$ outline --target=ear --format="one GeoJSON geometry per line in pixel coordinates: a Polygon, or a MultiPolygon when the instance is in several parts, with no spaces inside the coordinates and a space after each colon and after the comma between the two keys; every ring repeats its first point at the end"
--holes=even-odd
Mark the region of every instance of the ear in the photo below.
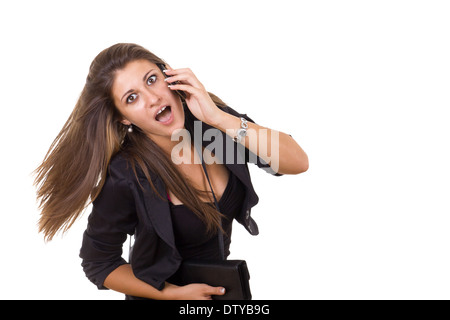
{"type": "Polygon", "coordinates": [[[131,125],[131,122],[126,119],[124,119],[120,121],[121,123],[127,126],[131,125]]]}

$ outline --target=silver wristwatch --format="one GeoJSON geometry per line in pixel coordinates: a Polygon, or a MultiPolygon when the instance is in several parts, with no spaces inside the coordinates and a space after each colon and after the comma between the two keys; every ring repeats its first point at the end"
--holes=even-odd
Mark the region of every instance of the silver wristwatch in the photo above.
{"type": "Polygon", "coordinates": [[[242,139],[247,135],[247,131],[248,127],[247,121],[245,118],[241,117],[241,125],[240,129],[237,130],[237,132],[236,136],[232,139],[236,142],[241,142],[242,139]]]}

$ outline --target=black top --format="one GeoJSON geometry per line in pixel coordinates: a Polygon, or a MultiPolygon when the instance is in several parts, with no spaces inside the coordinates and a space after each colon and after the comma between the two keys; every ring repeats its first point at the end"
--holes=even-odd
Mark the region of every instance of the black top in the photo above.
{"type": "MultiPolygon", "coordinates": [[[[221,259],[220,253],[218,233],[207,233],[205,224],[198,216],[184,205],[175,205],[170,202],[171,215],[176,247],[183,260],[192,259],[204,259],[208,260],[217,259],[221,259]]],[[[224,216],[222,219],[222,225],[224,232],[224,244],[225,258],[229,255],[229,247],[231,242],[232,222],[241,210],[244,201],[245,193],[245,188],[240,180],[230,171],[228,182],[223,194],[218,203],[221,212],[224,216]]]]}
{"type": "MultiPolygon", "coordinates": [[[[163,290],[166,280],[177,271],[182,260],[175,242],[169,202],[162,195],[166,194],[167,186],[157,174],[151,171],[151,177],[149,181],[140,168],[133,172],[125,148],[112,158],[108,168],[105,182],[100,193],[93,203],[80,252],[83,270],[88,278],[100,289],[106,289],[103,282],[111,272],[123,264],[130,263],[135,276],[159,290],[163,290]],[[134,234],[135,238],[132,252],[127,262],[122,256],[122,247],[128,236],[134,234]]],[[[252,235],[258,235],[258,228],[251,215],[252,208],[258,203],[259,199],[253,187],[247,163],[252,161],[260,168],[276,176],[282,176],[273,171],[268,164],[240,144],[234,142],[229,135],[207,124],[200,122],[201,136],[208,130],[216,131],[216,136],[224,142],[219,150],[214,149],[215,156],[241,181],[245,189],[242,207],[235,219],[252,235]]],[[[185,108],[186,121],[185,125],[192,137],[194,133],[192,127],[195,119],[189,109],[185,108]]],[[[244,117],[247,121],[254,122],[251,118],[227,106],[220,108],[225,112],[238,117],[244,117]]],[[[210,150],[218,147],[209,140],[202,140],[202,146],[210,150]]],[[[233,193],[233,198],[240,193],[233,193]]]]}

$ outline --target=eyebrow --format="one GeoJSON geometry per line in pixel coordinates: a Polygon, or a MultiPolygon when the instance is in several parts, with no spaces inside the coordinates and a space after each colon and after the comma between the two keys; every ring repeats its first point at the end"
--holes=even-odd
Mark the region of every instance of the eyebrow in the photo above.
{"type": "MultiPolygon", "coordinates": [[[[153,71],[156,69],[152,69],[146,73],[143,78],[143,82],[144,81],[146,80],[148,75],[153,71]]],[[[125,96],[130,93],[134,91],[134,89],[132,89],[128,90],[123,96],[122,95],[121,102],[125,96]]]]}

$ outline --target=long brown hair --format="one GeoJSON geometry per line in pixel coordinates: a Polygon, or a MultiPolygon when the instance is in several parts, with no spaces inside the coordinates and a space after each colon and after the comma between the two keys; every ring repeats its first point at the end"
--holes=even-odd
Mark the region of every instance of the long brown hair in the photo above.
{"type": "MultiPolygon", "coordinates": [[[[106,178],[108,166],[112,157],[120,151],[126,155],[137,178],[137,168],[143,171],[153,191],[158,194],[151,180],[151,174],[157,174],[169,189],[191,210],[204,221],[209,232],[216,230],[220,225],[220,213],[209,203],[204,202],[199,198],[205,193],[192,187],[161,148],[136,127],[132,134],[127,134],[126,127],[120,122],[121,118],[112,98],[112,88],[115,72],[124,68],[128,63],[136,60],[145,59],[155,64],[166,62],[141,46],[134,44],[119,43],[104,50],[93,60],[84,87],[72,113],[50,147],[42,163],[35,171],[36,177],[37,197],[41,214],[39,221],[39,232],[43,232],[46,240],[51,240],[59,230],[66,232],[90,203],[94,201],[99,194],[106,178]]],[[[220,107],[226,106],[215,94],[209,93],[213,101],[220,107]]],[[[185,107],[185,117],[193,114],[185,107]]],[[[164,199],[163,195],[158,195],[164,199]]]]}

